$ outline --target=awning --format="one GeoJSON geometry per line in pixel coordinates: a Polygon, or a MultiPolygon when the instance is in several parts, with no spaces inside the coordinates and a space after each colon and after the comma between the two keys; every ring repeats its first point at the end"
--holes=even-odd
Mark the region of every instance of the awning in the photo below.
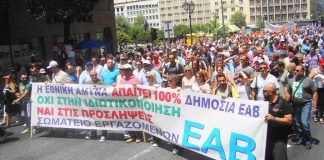
{"type": "Polygon", "coordinates": [[[228,25],[229,31],[230,32],[239,32],[242,30],[240,28],[235,25],[228,25]]]}

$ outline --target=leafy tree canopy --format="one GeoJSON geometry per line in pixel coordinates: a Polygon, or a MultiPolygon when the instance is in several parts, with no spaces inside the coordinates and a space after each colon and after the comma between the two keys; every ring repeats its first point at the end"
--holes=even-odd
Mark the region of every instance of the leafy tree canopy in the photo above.
{"type": "Polygon", "coordinates": [[[116,29],[120,31],[122,31],[128,33],[131,25],[130,24],[127,19],[123,16],[117,16],[116,19],[116,29]]]}
{"type": "Polygon", "coordinates": [[[239,27],[240,28],[244,27],[245,25],[246,27],[246,17],[243,13],[242,11],[238,11],[234,13],[230,19],[230,22],[235,25],[239,27]]]}
{"type": "Polygon", "coordinates": [[[98,2],[98,0],[26,0],[27,4],[27,10],[34,19],[39,20],[46,20],[47,23],[63,23],[64,25],[64,38],[65,42],[67,42],[70,34],[70,23],[75,21],[80,22],[85,22],[90,21],[92,20],[92,16],[90,13],[98,2]]]}

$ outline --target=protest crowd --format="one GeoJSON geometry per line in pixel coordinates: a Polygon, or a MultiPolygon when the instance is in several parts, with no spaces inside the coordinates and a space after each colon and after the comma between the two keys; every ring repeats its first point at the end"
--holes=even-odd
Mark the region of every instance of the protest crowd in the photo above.
{"type": "MultiPolygon", "coordinates": [[[[311,131],[311,120],[317,123],[324,124],[324,119],[323,115],[324,107],[324,80],[324,29],[320,27],[304,27],[296,30],[281,32],[261,32],[254,34],[235,33],[228,37],[215,40],[204,37],[200,38],[195,44],[190,45],[186,44],[184,39],[177,39],[168,45],[152,46],[145,48],[137,48],[133,51],[121,51],[116,54],[107,53],[94,56],[87,62],[75,51],[69,47],[53,44],[53,52],[54,58],[46,64],[36,60],[26,68],[18,68],[14,75],[10,74],[3,75],[4,86],[3,88],[5,111],[1,125],[8,127],[16,125],[24,125],[26,129],[20,133],[36,132],[38,128],[30,130],[30,108],[31,86],[33,82],[56,83],[67,83],[116,86],[124,84],[151,86],[157,88],[167,88],[179,91],[186,90],[214,95],[224,99],[228,98],[253,100],[258,101],[269,101],[269,113],[263,116],[268,123],[268,131],[266,151],[266,159],[287,159],[287,149],[288,135],[296,134],[296,145],[305,145],[305,149],[311,149],[313,142],[311,131]],[[13,115],[17,115],[18,119],[15,123],[10,119],[13,115]]],[[[131,131],[124,134],[127,143],[135,142],[139,143],[143,140],[140,133],[131,131]]],[[[162,140],[153,136],[150,140],[153,146],[159,146],[162,140]]],[[[100,131],[100,142],[104,142],[107,138],[107,131],[100,131]]],[[[98,136],[95,129],[85,139],[90,140],[98,136]]],[[[181,149],[174,144],[172,153],[177,154],[181,149]]],[[[0,134],[5,134],[3,129],[0,134]]]]}

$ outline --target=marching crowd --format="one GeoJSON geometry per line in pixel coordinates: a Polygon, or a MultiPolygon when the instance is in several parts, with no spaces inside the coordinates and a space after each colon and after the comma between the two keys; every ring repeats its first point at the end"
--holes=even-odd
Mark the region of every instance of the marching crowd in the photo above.
{"type": "MultiPolygon", "coordinates": [[[[323,124],[324,99],[324,58],[324,29],[304,27],[298,30],[278,33],[262,32],[258,34],[245,34],[239,33],[214,41],[205,37],[198,40],[196,44],[187,45],[183,39],[179,39],[173,42],[168,46],[152,46],[148,48],[138,48],[131,53],[121,51],[115,55],[107,54],[92,57],[90,61],[85,63],[81,56],[70,49],[63,49],[57,44],[53,44],[54,59],[46,65],[36,61],[30,65],[28,69],[21,69],[17,77],[20,81],[15,81],[13,76],[8,74],[2,77],[5,83],[4,90],[6,111],[1,125],[12,126],[10,119],[11,115],[20,112],[17,123],[26,125],[26,129],[22,133],[30,132],[30,107],[31,86],[33,82],[86,84],[116,86],[123,84],[138,84],[160,88],[168,88],[178,90],[188,90],[217,96],[223,98],[237,98],[261,101],[269,101],[269,113],[265,115],[265,119],[268,123],[268,129],[266,159],[287,159],[287,148],[288,134],[296,133],[296,145],[305,145],[307,149],[311,149],[313,141],[311,134],[311,120],[323,124]],[[72,57],[67,55],[76,55],[72,57]]],[[[142,142],[139,132],[126,132],[127,142],[142,142]]],[[[158,146],[161,140],[153,136],[152,141],[153,146],[158,146]]],[[[107,131],[102,131],[100,142],[104,142],[107,137],[107,131]]],[[[90,135],[85,137],[89,140],[96,137],[96,131],[92,130],[90,135]]],[[[173,145],[173,154],[178,154],[179,148],[173,145]]]]}

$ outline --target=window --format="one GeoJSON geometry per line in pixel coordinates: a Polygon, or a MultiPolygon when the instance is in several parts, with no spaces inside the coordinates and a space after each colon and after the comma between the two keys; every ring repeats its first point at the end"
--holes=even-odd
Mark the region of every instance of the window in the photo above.
{"type": "Polygon", "coordinates": [[[223,5],[226,5],[226,1],[223,1],[223,5]]]}
{"type": "Polygon", "coordinates": [[[218,2],[215,2],[215,5],[218,6],[218,2]]]}
{"type": "Polygon", "coordinates": [[[234,1],[232,0],[231,1],[231,2],[229,3],[234,4],[234,1]]]}
{"type": "Polygon", "coordinates": [[[240,10],[243,11],[243,7],[240,7],[240,10]]]}
{"type": "Polygon", "coordinates": [[[123,6],[121,9],[121,13],[123,10],[123,6]]]}
{"type": "Polygon", "coordinates": [[[234,12],[235,12],[235,8],[231,8],[231,11],[234,12]]]}
{"type": "Polygon", "coordinates": [[[119,8],[116,8],[117,12],[119,12],[119,8]]]}
{"type": "Polygon", "coordinates": [[[225,20],[227,20],[227,16],[225,14],[224,19],[225,20]]]}

